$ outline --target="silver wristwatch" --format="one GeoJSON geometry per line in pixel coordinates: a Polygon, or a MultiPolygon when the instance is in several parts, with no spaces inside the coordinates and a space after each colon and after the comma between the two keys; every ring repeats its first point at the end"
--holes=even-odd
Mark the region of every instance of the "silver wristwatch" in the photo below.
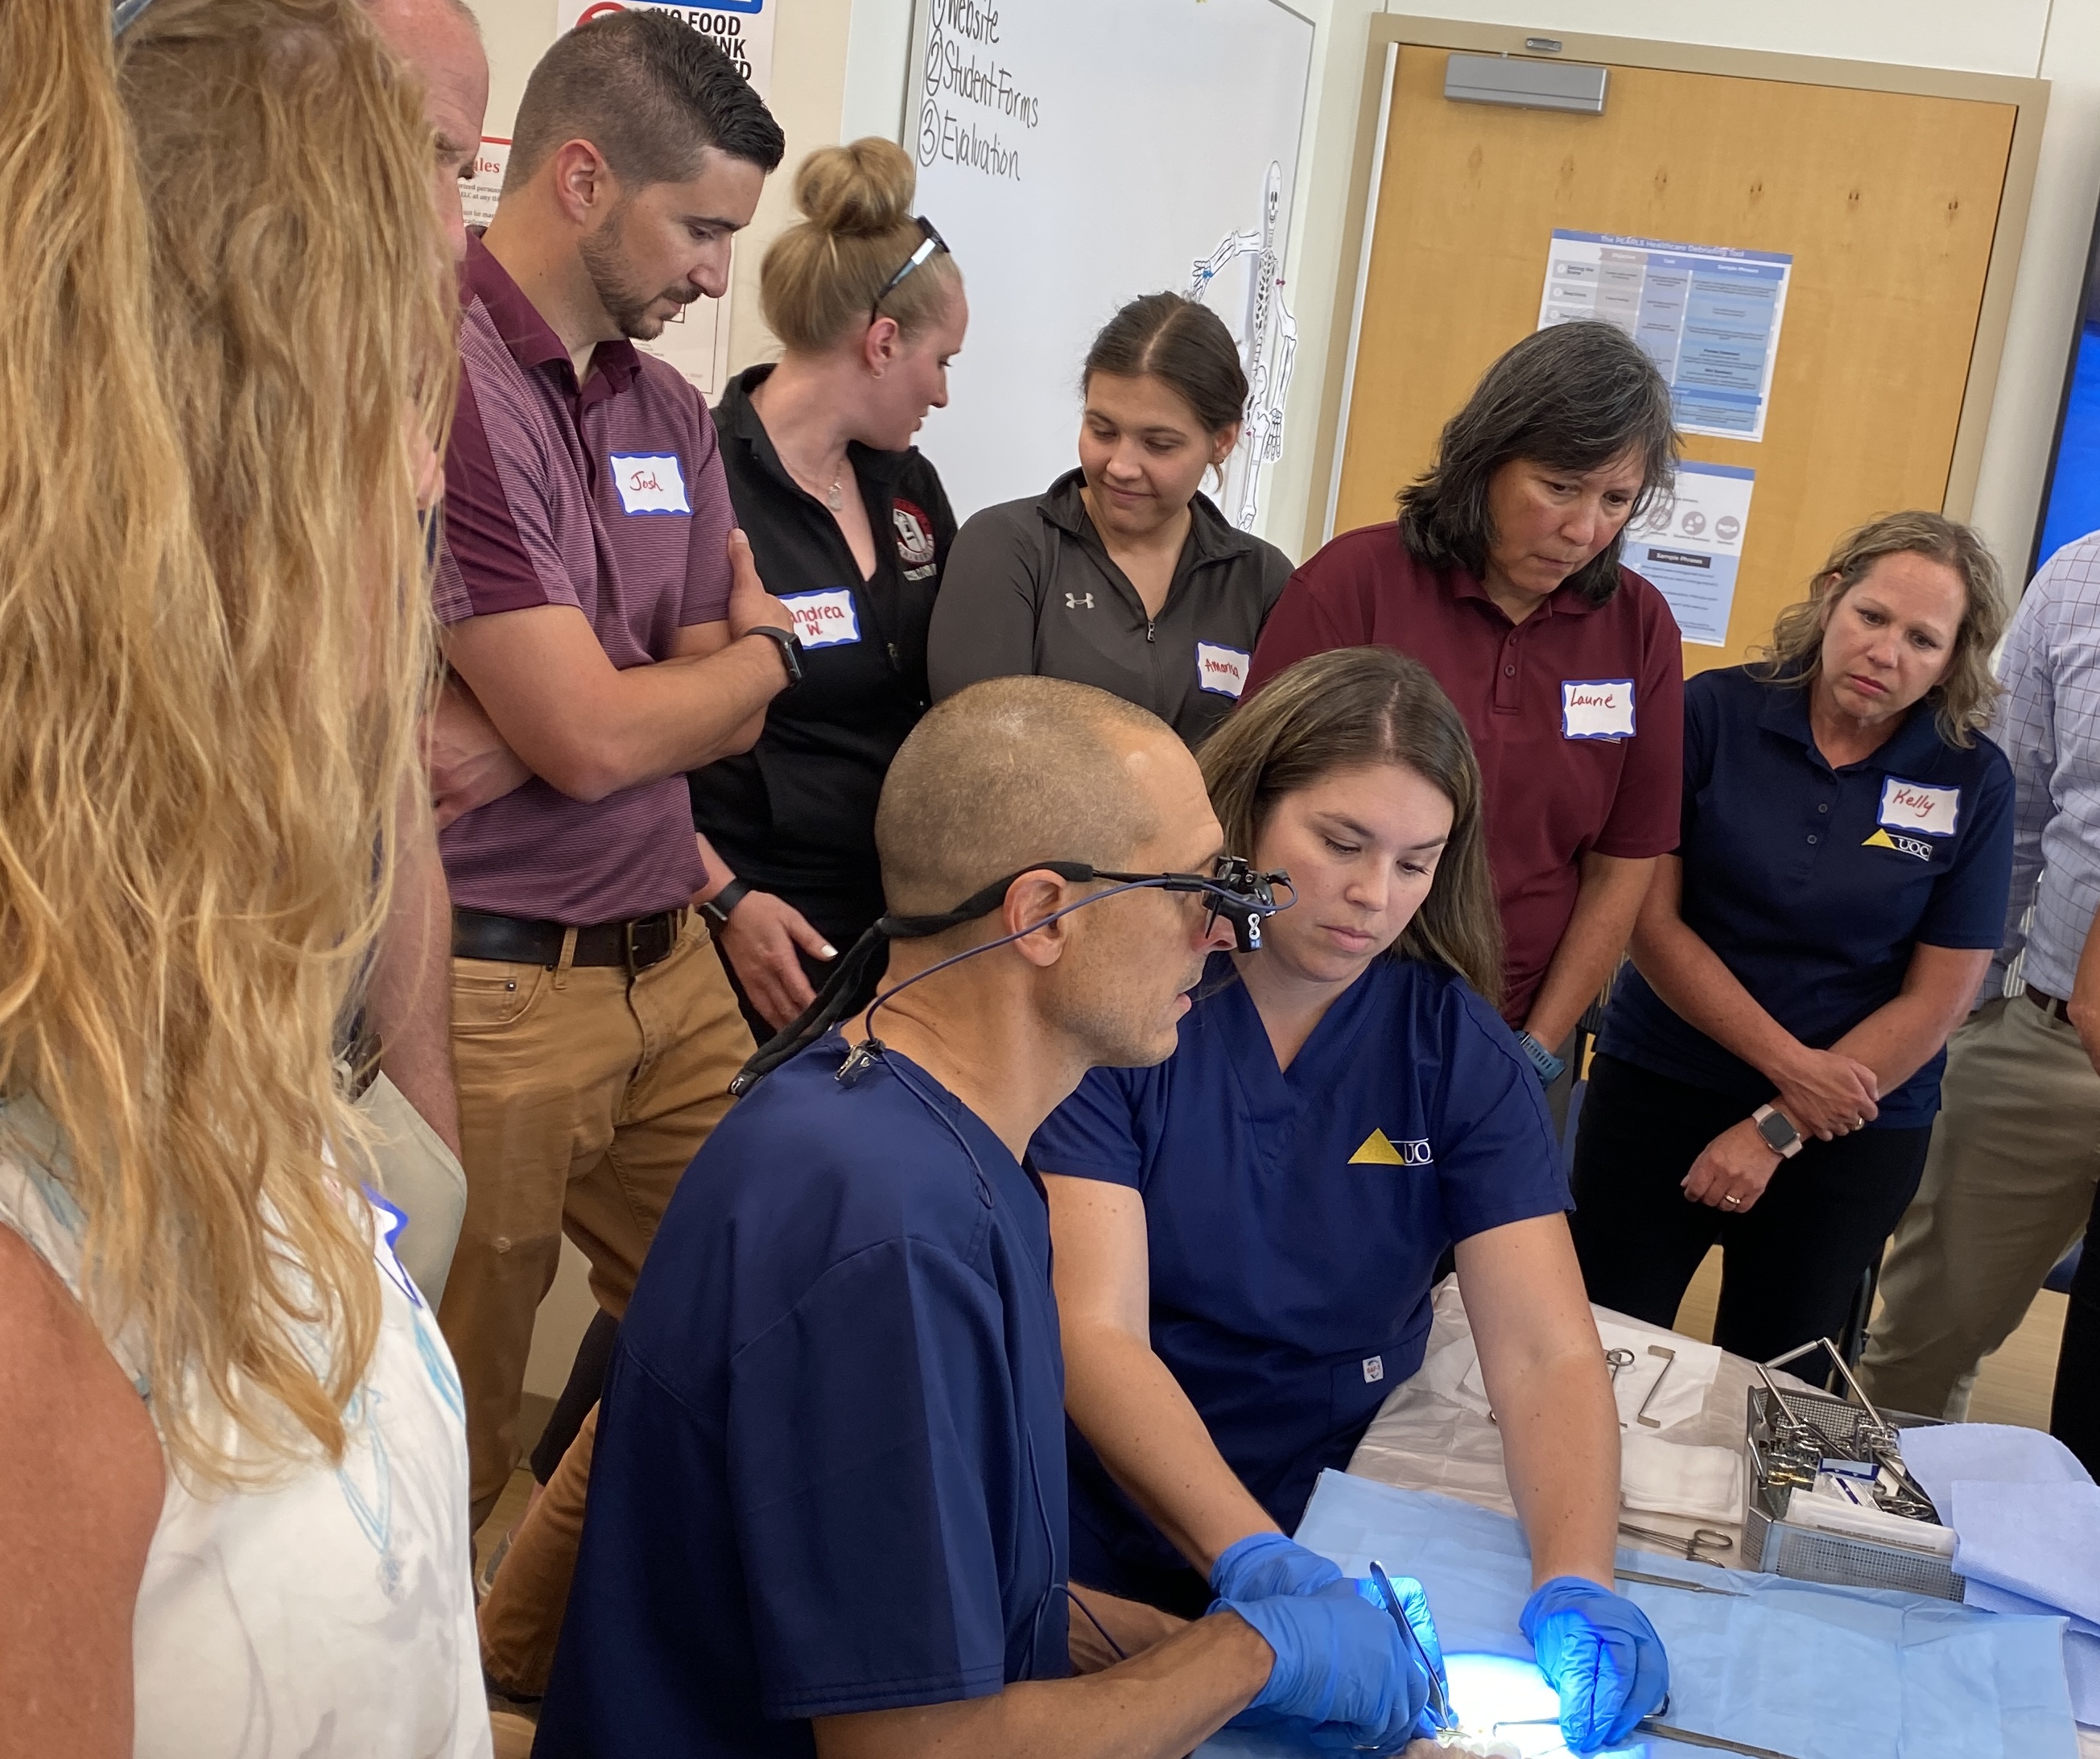
{"type": "Polygon", "coordinates": [[[1804,1143],[1794,1125],[1768,1103],[1759,1107],[1753,1115],[1753,1121],[1759,1136],[1783,1160],[1799,1153],[1804,1143]]]}

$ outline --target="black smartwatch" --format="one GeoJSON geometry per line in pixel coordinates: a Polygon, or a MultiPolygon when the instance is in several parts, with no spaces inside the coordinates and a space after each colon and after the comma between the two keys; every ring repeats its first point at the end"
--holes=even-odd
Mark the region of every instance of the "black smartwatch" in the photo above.
{"type": "Polygon", "coordinates": [[[1758,1134],[1768,1147],[1785,1160],[1799,1152],[1803,1145],[1802,1138],[1793,1125],[1769,1104],[1759,1107],[1753,1115],[1753,1121],[1758,1134]]]}
{"type": "Polygon", "coordinates": [[[717,933],[727,926],[730,913],[752,889],[743,879],[733,878],[709,899],[698,904],[696,908],[717,933]]]}
{"type": "Polygon", "coordinates": [[[801,644],[795,633],[763,624],[754,626],[745,633],[763,637],[776,643],[788,675],[788,688],[792,688],[802,681],[801,644]]]}

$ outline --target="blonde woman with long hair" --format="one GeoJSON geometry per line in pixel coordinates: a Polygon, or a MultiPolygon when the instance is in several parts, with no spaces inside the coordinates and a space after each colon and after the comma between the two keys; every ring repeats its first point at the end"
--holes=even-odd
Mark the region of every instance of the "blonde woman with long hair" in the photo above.
{"type": "Polygon", "coordinates": [[[1997,692],[1989,660],[2005,620],[1996,564],[1975,533],[1932,511],[1888,515],[1839,538],[1804,599],[1782,612],[1760,663],[1703,672],[1686,686],[1681,840],[1658,866],[1604,1017],[1575,1145],[1576,1238],[1590,1297],[1604,1306],[1667,1326],[1705,1253],[1719,1244],[1724,1266],[1714,1342],[1762,1362],[1844,1332],[1861,1283],[1919,1186],[1939,1106],[1946,1042],[1982,984],[2005,922],[2013,851],[2014,779],[2005,755],[1983,734],[1997,692]]]}
{"type": "Polygon", "coordinates": [[[451,396],[448,301],[420,97],[348,0],[157,0],[117,40],[99,0],[7,0],[0,15],[0,1755],[464,1755],[488,1750],[466,1581],[465,1456],[457,1382],[437,1328],[390,1249],[396,1220],[363,1195],[366,1152],[331,1071],[331,1048],[387,905],[396,813],[431,672],[417,502],[451,396]]]}
{"type": "Polygon", "coordinates": [[[1498,1014],[1502,944],[1489,867],[1483,782],[1462,718],[1422,663],[1384,647],[1351,647],[1318,654],[1284,670],[1207,740],[1198,755],[1226,847],[1289,875],[1292,903],[1266,922],[1259,950],[1214,954],[1168,1060],[1153,1068],[1095,1068],[1035,1135],[1030,1152],[1048,1188],[1065,1375],[1073,1583],[1189,1618],[1219,1598],[1320,1592],[1340,1572],[1287,1542],[1322,1468],[1344,1469],[1379,1405],[1423,1363],[1439,1260],[1453,1250],[1489,1393],[1500,1414],[1508,1486],[1530,1542],[1535,1585],[1522,1624],[1560,1698],[1563,1737],[1578,1752],[1617,1742],[1667,1694],[1667,1660],[1646,1617],[1612,1589],[1620,1472],[1616,1412],[1564,1214],[1568,1197],[1537,1078],[1498,1014]]]}

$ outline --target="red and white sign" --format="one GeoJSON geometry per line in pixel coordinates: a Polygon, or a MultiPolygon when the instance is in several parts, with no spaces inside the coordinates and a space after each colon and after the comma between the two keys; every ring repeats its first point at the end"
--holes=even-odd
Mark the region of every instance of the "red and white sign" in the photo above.
{"type": "Polygon", "coordinates": [[[1887,829],[1933,837],[1949,837],[1956,833],[1961,790],[1953,787],[1933,787],[1891,776],[1886,779],[1880,804],[1879,824],[1887,829]]]}
{"type": "MultiPolygon", "coordinates": [[[[673,3],[673,0],[635,0],[636,7],[668,12],[719,45],[762,99],[770,96],[774,20],[779,0],[719,0],[709,6],[673,3]]],[[[557,32],[566,32],[604,13],[628,9],[626,0],[559,0],[557,14],[557,32]]]]}
{"type": "Polygon", "coordinates": [[[461,201],[465,224],[471,228],[485,228],[492,219],[499,199],[510,152],[511,142],[507,139],[483,136],[472,168],[473,175],[461,184],[461,201]]]}
{"type": "Polygon", "coordinates": [[[840,588],[782,595],[780,601],[793,617],[797,636],[805,650],[858,643],[861,637],[854,594],[850,588],[840,588]]]}

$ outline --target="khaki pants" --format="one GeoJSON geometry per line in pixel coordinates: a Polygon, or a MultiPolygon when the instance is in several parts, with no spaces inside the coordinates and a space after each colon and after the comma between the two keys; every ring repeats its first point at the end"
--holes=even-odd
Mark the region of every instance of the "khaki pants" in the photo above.
{"type": "Polygon", "coordinates": [[[2073,1028],[2022,997],[1988,1003],[1951,1038],[1942,1101],[1920,1190],[1899,1226],[1881,1275],[1884,1306],[1859,1373],[1869,1397],[1883,1408],[1962,1421],[1979,1365],[2018,1326],[2048,1271],[2084,1231],[2100,1176],[2100,1081],[2073,1028]]]}
{"type": "Polygon", "coordinates": [[[594,1404],[545,1488],[514,1530],[510,1545],[478,1614],[483,1668],[499,1690],[519,1698],[540,1698],[546,1689],[578,1556],[599,1410],[594,1404]]]}
{"type": "Polygon", "coordinates": [[[520,1456],[517,1420],[536,1314],[555,1275],[563,1231],[590,1260],[592,1290],[607,1311],[623,1315],[649,1243],[681,1175],[730,1103],[727,1087],[753,1045],[704,924],[690,916],[676,949],[666,960],[631,978],[623,967],[574,967],[571,937],[557,967],[458,958],[453,961],[452,1037],[468,1191],[465,1213],[439,1318],[465,1387],[474,1526],[486,1520],[520,1456]]]}

